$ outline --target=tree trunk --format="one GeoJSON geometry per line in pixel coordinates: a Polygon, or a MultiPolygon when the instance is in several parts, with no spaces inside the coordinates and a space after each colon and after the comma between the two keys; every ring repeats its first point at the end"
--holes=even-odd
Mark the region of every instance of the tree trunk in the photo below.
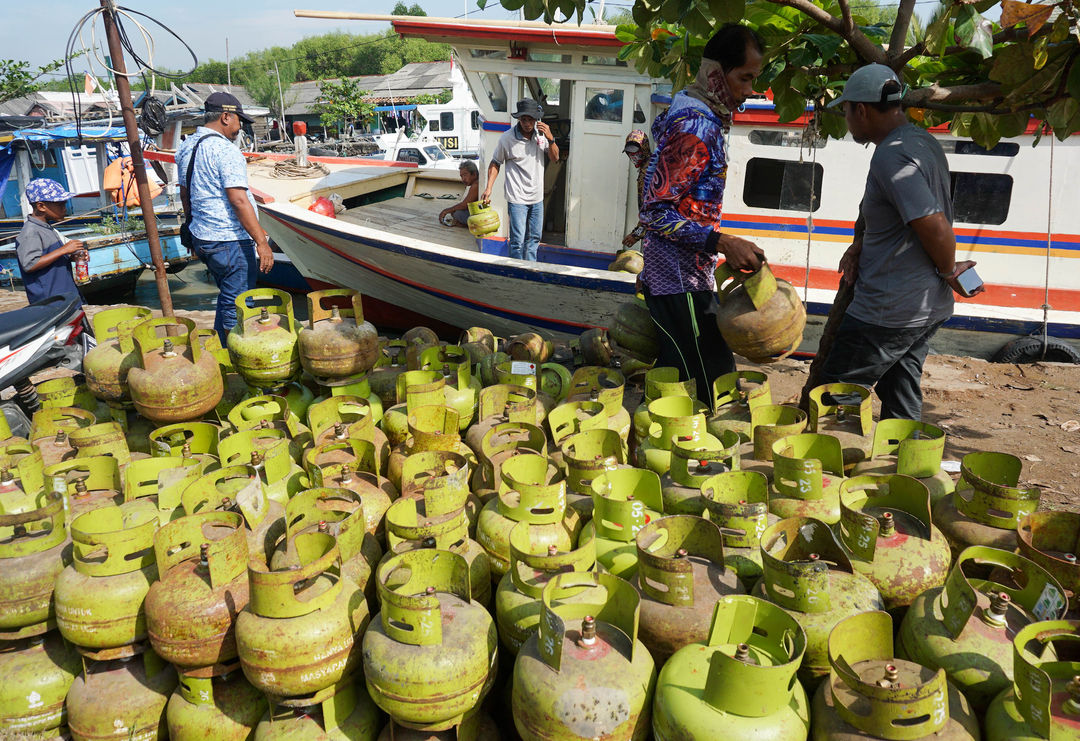
{"type": "Polygon", "coordinates": [[[799,407],[805,411],[809,412],[809,392],[821,383],[821,378],[827,358],[830,352],[840,323],[846,311],[854,296],[854,286],[841,279],[835,298],[827,318],[816,355],[810,366],[808,377],[801,393],[799,407]]]}

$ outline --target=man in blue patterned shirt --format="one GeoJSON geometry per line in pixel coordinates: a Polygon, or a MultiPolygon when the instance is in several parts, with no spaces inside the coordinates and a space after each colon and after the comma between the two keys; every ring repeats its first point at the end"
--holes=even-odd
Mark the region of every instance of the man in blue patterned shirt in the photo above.
{"type": "Polygon", "coordinates": [[[189,218],[194,252],[206,265],[219,290],[214,328],[225,346],[229,330],[237,323],[235,300],[240,293],[255,287],[257,271],[269,272],[274,260],[266,234],[258,223],[255,202],[248,189],[247,168],[243,155],[233,143],[240,131],[242,122],[251,122],[237,99],[228,93],[216,92],[205,100],[206,122],[184,141],[176,156],[182,203],[189,218]]]}

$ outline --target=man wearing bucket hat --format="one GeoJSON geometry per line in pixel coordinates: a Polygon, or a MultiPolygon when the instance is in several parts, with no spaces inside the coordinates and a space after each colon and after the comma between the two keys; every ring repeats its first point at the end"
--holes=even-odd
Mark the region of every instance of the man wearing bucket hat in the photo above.
{"type": "Polygon", "coordinates": [[[186,216],[185,227],[191,237],[182,233],[182,238],[196,256],[205,263],[219,290],[214,327],[224,346],[229,331],[236,322],[235,298],[241,293],[255,287],[257,272],[269,272],[274,260],[266,234],[258,223],[255,202],[248,189],[247,166],[243,155],[233,143],[241,130],[242,122],[250,123],[253,119],[244,113],[239,100],[227,92],[214,92],[205,101],[205,123],[186,139],[176,155],[181,197],[186,216]]]}
{"type": "Polygon", "coordinates": [[[16,252],[28,302],[33,303],[60,295],[81,299],[77,286],[72,276],[70,263],[73,256],[85,256],[84,242],[77,240],[65,241],[50,224],[64,218],[66,211],[66,201],[75,196],[54,180],[45,178],[33,179],[26,187],[25,195],[33,210],[28,217],[16,239],[16,252]]]}
{"type": "Polygon", "coordinates": [[[961,292],[957,277],[976,263],[969,261],[956,262],[950,172],[942,147],[930,133],[910,123],[901,108],[904,87],[890,67],[873,63],[854,71],[833,107],[841,106],[850,132],[856,142],[875,144],[852,246],[842,256],[839,268],[845,282],[854,282],[854,296],[840,324],[824,368],[823,382],[849,382],[874,388],[882,403],[881,418],[921,419],[921,375],[930,340],[940,325],[953,314],[953,291],[961,292]]]}
{"type": "Polygon", "coordinates": [[[487,170],[487,183],[481,199],[485,204],[490,202],[491,191],[500,169],[505,166],[504,191],[508,206],[509,228],[508,243],[509,257],[535,261],[543,225],[544,157],[553,162],[558,160],[559,149],[547,124],[541,121],[543,110],[539,103],[531,98],[517,101],[516,110],[512,115],[518,122],[500,137],[487,170]]]}

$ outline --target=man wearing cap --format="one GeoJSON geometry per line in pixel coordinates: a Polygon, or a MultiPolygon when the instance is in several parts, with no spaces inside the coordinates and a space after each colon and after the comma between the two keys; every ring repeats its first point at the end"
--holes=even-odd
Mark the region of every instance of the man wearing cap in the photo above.
{"type": "Polygon", "coordinates": [[[35,303],[52,297],[61,295],[77,299],[81,305],[81,296],[72,275],[70,263],[73,256],[85,255],[84,243],[79,240],[64,241],[59,234],[50,224],[64,218],[66,211],[66,201],[74,196],[53,179],[40,178],[30,181],[25,190],[25,195],[33,210],[16,238],[16,253],[28,302],[35,303]]]}
{"type": "Polygon", "coordinates": [[[246,162],[241,152],[233,143],[241,129],[242,122],[251,122],[236,97],[225,92],[216,92],[207,97],[204,105],[206,112],[205,123],[184,141],[176,157],[182,201],[189,224],[195,254],[205,263],[219,290],[214,328],[225,345],[228,332],[236,322],[235,298],[241,293],[254,287],[258,270],[267,273],[274,263],[266,234],[258,223],[255,202],[248,189],[246,162]]]}
{"type": "Polygon", "coordinates": [[[553,162],[558,160],[559,149],[547,124],[540,120],[543,110],[539,103],[531,98],[517,101],[516,110],[512,115],[518,122],[500,137],[488,167],[486,186],[480,201],[490,203],[490,194],[501,167],[506,167],[504,182],[505,196],[508,203],[509,230],[508,247],[510,257],[535,261],[543,226],[544,157],[553,162]]]}
{"type": "Polygon", "coordinates": [[[856,142],[875,144],[852,244],[839,262],[844,282],[854,282],[854,296],[840,324],[825,365],[823,383],[844,382],[873,386],[882,403],[881,418],[921,419],[921,373],[932,335],[953,312],[953,291],[961,292],[956,277],[976,263],[969,261],[956,262],[949,166],[942,148],[931,134],[909,122],[901,108],[904,87],[890,67],[872,63],[853,72],[841,95],[831,106],[842,105],[849,131],[856,142]]]}

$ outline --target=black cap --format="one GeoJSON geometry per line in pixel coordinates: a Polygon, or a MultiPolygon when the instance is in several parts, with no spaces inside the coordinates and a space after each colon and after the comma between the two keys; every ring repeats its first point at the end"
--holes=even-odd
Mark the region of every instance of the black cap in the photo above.
{"type": "Polygon", "coordinates": [[[514,119],[519,118],[522,116],[528,116],[538,120],[542,117],[543,109],[537,101],[529,98],[525,98],[517,101],[515,112],[511,114],[514,119]]]}
{"type": "Polygon", "coordinates": [[[235,113],[243,122],[252,123],[254,119],[243,112],[242,105],[238,99],[230,93],[224,92],[214,92],[205,99],[204,108],[207,112],[218,112],[235,113]]]}

